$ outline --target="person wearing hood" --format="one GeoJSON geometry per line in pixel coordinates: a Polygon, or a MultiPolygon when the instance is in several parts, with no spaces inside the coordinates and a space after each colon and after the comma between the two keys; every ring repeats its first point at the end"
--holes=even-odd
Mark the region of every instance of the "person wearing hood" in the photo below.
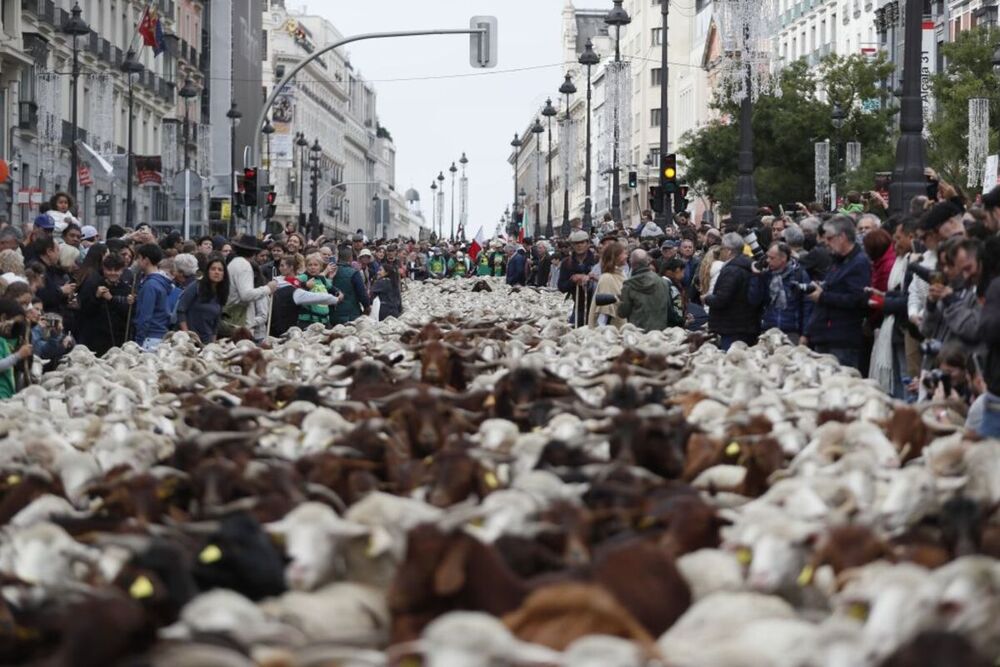
{"type": "Polygon", "coordinates": [[[516,244],[513,248],[507,263],[506,280],[506,284],[514,286],[517,285],[522,286],[527,284],[528,264],[527,256],[524,247],[516,244]]]}
{"type": "Polygon", "coordinates": [[[143,276],[136,300],[134,340],[146,351],[153,351],[159,346],[170,327],[170,313],[168,302],[173,286],[172,277],[160,272],[158,266],[163,258],[163,250],[155,243],[142,244],[137,250],[138,267],[143,276]]]}
{"type": "Polygon", "coordinates": [[[727,351],[735,341],[742,341],[749,345],[755,345],[759,334],[759,307],[749,300],[749,288],[752,278],[751,259],[743,253],[745,243],[741,235],[731,231],[723,237],[720,259],[724,262],[712,293],[703,298],[703,303],[709,307],[709,329],[721,337],[720,348],[727,351]]]}
{"type": "Polygon", "coordinates": [[[619,317],[640,328],[649,331],[666,329],[669,325],[671,302],[670,288],[665,281],[652,270],[650,256],[645,250],[637,249],[630,255],[631,277],[623,282],[617,312],[619,317]]]}

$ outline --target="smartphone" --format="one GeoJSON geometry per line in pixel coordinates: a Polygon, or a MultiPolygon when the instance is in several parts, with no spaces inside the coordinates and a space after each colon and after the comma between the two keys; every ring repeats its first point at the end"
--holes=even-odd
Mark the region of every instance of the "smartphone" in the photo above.
{"type": "Polygon", "coordinates": [[[929,199],[936,201],[938,197],[939,184],[937,180],[934,180],[929,176],[926,177],[926,194],[929,199]]]}
{"type": "Polygon", "coordinates": [[[930,274],[930,284],[940,285],[944,285],[946,282],[946,278],[943,272],[939,271],[935,271],[930,274]]]}
{"type": "Polygon", "coordinates": [[[971,354],[970,357],[975,375],[985,378],[981,361],[978,354],[971,354]]]}

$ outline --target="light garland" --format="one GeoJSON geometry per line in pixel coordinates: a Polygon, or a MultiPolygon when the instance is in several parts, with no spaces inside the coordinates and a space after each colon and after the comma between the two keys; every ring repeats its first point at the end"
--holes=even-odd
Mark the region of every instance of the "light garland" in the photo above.
{"type": "Polygon", "coordinates": [[[968,172],[967,185],[974,188],[982,184],[988,149],[990,113],[989,108],[989,100],[984,98],[971,98],[969,102],[968,159],[967,172],[968,172]]]}
{"type": "Polygon", "coordinates": [[[777,23],[777,0],[721,0],[716,3],[716,20],[724,54],[721,60],[718,88],[723,99],[739,104],[749,95],[754,103],[763,95],[780,96],[778,78],[771,70],[771,39],[774,27],[777,23]]]}
{"type": "Polygon", "coordinates": [[[815,201],[820,202],[824,201],[830,189],[830,146],[828,142],[824,141],[815,143],[815,201]]]}
{"type": "Polygon", "coordinates": [[[846,144],[845,161],[845,167],[847,172],[852,172],[858,170],[861,165],[861,142],[849,142],[846,144]]]}
{"type": "Polygon", "coordinates": [[[627,161],[631,142],[631,109],[632,87],[631,64],[624,62],[609,62],[605,67],[604,79],[605,99],[602,109],[604,133],[604,153],[608,163],[607,168],[613,168],[615,151],[617,148],[618,164],[627,161]],[[617,126],[617,142],[615,130],[617,126]]]}
{"type": "Polygon", "coordinates": [[[578,162],[576,155],[578,136],[578,123],[571,119],[563,119],[560,124],[559,141],[558,147],[559,153],[559,169],[565,184],[564,188],[569,189],[578,179],[578,162]]]}

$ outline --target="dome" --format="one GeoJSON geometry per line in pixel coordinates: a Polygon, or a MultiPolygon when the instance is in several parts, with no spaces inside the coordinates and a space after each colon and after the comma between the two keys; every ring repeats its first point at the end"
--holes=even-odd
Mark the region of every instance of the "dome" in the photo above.
{"type": "Polygon", "coordinates": [[[419,192],[414,189],[415,188],[411,188],[406,191],[405,195],[405,199],[409,202],[413,202],[420,201],[420,197],[419,192]]]}

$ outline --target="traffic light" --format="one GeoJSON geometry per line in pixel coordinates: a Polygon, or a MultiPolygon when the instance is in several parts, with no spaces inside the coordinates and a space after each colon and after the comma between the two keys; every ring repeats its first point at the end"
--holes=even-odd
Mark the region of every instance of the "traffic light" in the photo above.
{"type": "Polygon", "coordinates": [[[680,185],[678,189],[678,195],[674,203],[674,212],[677,213],[683,212],[687,210],[690,202],[687,198],[689,187],[688,185],[680,185]]]}
{"type": "Polygon", "coordinates": [[[264,197],[263,212],[265,220],[273,218],[276,212],[276,193],[273,185],[264,186],[264,197]]]}
{"type": "Polygon", "coordinates": [[[661,169],[663,184],[668,194],[672,194],[677,192],[677,161],[676,154],[663,154],[661,164],[661,169]]]}
{"type": "Polygon", "coordinates": [[[650,206],[654,212],[659,213],[663,212],[662,208],[663,200],[661,187],[657,186],[652,186],[649,188],[650,206]]]}
{"type": "Polygon", "coordinates": [[[250,209],[257,208],[258,182],[258,170],[254,167],[249,167],[244,169],[243,178],[241,179],[240,188],[242,194],[241,203],[250,209]]]}
{"type": "Polygon", "coordinates": [[[637,188],[638,183],[637,182],[637,171],[629,171],[628,174],[628,187],[633,189],[637,188]]]}

